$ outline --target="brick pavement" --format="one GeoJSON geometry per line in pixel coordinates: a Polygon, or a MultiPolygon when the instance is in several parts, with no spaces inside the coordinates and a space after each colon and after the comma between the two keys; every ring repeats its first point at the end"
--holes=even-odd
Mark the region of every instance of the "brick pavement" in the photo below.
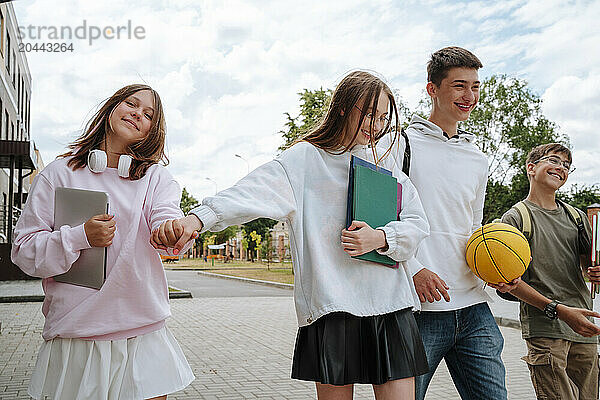
{"type": "MultiPolygon", "coordinates": [[[[297,327],[292,299],[287,297],[253,298],[220,298],[180,299],[171,301],[173,316],[167,324],[180,343],[192,367],[197,378],[187,389],[169,396],[171,400],[196,399],[301,399],[314,398],[314,383],[290,380],[291,359],[297,327]]],[[[0,319],[2,326],[0,337],[0,399],[27,399],[26,389],[41,338],[43,319],[41,312],[41,303],[10,303],[0,305],[0,319]]],[[[533,392],[525,363],[519,359],[524,352],[525,346],[517,329],[501,328],[506,342],[503,355],[508,374],[509,399],[522,400],[534,398],[533,392]]],[[[442,367],[437,371],[426,400],[450,400],[459,398],[451,382],[446,369],[442,367]]],[[[355,399],[374,399],[369,385],[357,385],[355,399]]]]}

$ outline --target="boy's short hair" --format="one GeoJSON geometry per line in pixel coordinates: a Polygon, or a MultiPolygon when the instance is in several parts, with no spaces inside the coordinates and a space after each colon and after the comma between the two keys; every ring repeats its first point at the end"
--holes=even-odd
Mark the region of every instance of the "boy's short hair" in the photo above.
{"type": "Polygon", "coordinates": [[[430,60],[427,65],[428,82],[432,82],[439,87],[443,79],[447,77],[448,71],[452,68],[467,68],[478,69],[483,67],[481,62],[472,52],[460,47],[453,46],[441,49],[433,53],[430,60]]]}
{"type": "Polygon", "coordinates": [[[529,153],[526,160],[526,165],[530,163],[534,163],[542,158],[547,155],[553,153],[560,153],[565,155],[569,163],[573,162],[572,161],[572,154],[569,148],[559,143],[550,143],[546,144],[540,145],[532,149],[529,153]]]}

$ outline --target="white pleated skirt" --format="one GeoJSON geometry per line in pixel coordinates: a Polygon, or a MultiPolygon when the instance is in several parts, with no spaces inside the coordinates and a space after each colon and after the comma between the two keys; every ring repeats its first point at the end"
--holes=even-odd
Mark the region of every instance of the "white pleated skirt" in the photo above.
{"type": "Polygon", "coordinates": [[[156,331],[129,339],[98,341],[89,340],[56,338],[42,344],[28,390],[29,395],[35,399],[70,400],[84,399],[88,400],[147,399],[179,391],[189,385],[195,378],[191,369],[179,345],[167,328],[164,327],[156,331]]]}

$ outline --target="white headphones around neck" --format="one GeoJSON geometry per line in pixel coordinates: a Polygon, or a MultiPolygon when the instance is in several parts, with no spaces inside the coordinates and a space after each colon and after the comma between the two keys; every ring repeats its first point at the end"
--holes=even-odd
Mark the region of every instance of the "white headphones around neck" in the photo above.
{"type": "MultiPolygon", "coordinates": [[[[88,154],[87,164],[90,171],[94,173],[102,173],[107,167],[107,155],[105,151],[98,149],[93,149],[88,154]]],[[[123,154],[119,156],[118,167],[118,175],[123,178],[129,178],[129,171],[133,158],[129,155],[123,154]]]]}

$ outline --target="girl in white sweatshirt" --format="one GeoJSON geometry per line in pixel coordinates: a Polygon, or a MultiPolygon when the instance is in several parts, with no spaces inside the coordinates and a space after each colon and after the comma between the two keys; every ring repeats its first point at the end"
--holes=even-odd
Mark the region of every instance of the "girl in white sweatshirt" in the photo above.
{"type": "Polygon", "coordinates": [[[105,102],[89,123],[82,136],[70,146],[70,151],[48,165],[35,179],[22,214],[15,229],[12,259],[25,273],[41,278],[45,296],[42,311],[45,317],[42,344],[27,392],[36,399],[72,400],[76,399],[99,400],[166,398],[166,394],[183,389],[195,378],[181,349],[164,323],[170,315],[167,283],[159,255],[149,242],[151,232],[166,220],[183,216],[179,206],[181,192],[178,184],[159,162],[166,159],[164,152],[165,128],[163,109],[158,94],[147,85],[129,85],[119,90],[105,102]],[[54,193],[60,187],[84,189],[107,192],[109,199],[109,214],[95,216],[79,226],[56,226],[54,222],[54,193]],[[52,277],[67,272],[83,251],[92,247],[106,247],[106,279],[100,290],[56,281],[52,277]]]}
{"type": "Polygon", "coordinates": [[[392,92],[380,79],[366,72],[356,71],[346,76],[335,89],[327,114],[319,126],[285,151],[276,159],[259,167],[230,188],[208,198],[186,218],[164,223],[152,236],[153,244],[160,248],[174,246],[176,251],[189,239],[195,230],[221,230],[228,226],[243,223],[259,217],[267,217],[288,222],[295,279],[294,297],[299,326],[292,367],[292,378],[315,381],[319,399],[352,399],[353,383],[372,384],[377,399],[413,398],[415,376],[428,371],[424,350],[411,312],[419,303],[404,265],[430,230],[415,188],[406,177],[384,154],[377,157],[374,147],[376,141],[393,130],[397,121],[397,111],[392,92]],[[371,227],[360,221],[353,221],[350,227],[345,226],[349,165],[353,154],[393,170],[393,174],[402,185],[402,210],[398,219],[380,227],[371,227]],[[389,256],[403,265],[398,269],[349,257],[366,253],[373,250],[389,256]]]}

